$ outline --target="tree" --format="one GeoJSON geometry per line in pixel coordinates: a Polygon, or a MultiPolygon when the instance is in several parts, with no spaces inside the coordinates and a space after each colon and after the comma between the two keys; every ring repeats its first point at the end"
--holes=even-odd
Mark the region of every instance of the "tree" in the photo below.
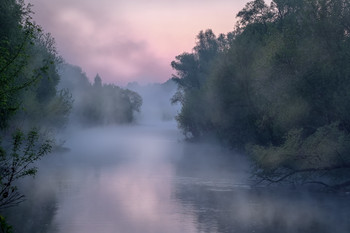
{"type": "Polygon", "coordinates": [[[182,53],[171,65],[178,72],[174,79],[179,84],[179,91],[173,96],[173,101],[179,101],[182,105],[182,109],[177,118],[180,127],[186,134],[190,133],[195,137],[210,133],[215,135],[229,146],[237,150],[245,151],[255,166],[254,174],[265,182],[318,183],[333,189],[345,189],[350,187],[349,146],[350,122],[349,118],[350,58],[350,47],[349,24],[350,13],[349,2],[344,0],[274,0],[269,7],[261,0],[250,1],[237,15],[238,23],[236,30],[223,37],[217,38],[209,31],[200,33],[195,47],[192,53],[182,53]]]}
{"type": "MultiPolygon", "coordinates": [[[[30,130],[26,133],[15,126],[14,121],[28,96],[35,96],[38,102],[45,102],[45,106],[57,97],[56,87],[59,79],[56,73],[55,64],[56,54],[53,45],[53,40],[48,36],[44,38],[41,28],[31,21],[31,5],[25,5],[22,1],[10,0],[6,0],[0,3],[0,18],[2,27],[0,29],[0,131],[1,142],[0,149],[0,208],[6,208],[17,204],[23,200],[23,195],[18,192],[15,182],[19,179],[30,175],[35,176],[36,170],[33,163],[50,152],[53,145],[53,141],[44,138],[43,135],[39,135],[39,130],[35,129],[30,130]],[[39,63],[36,59],[42,59],[39,63]]],[[[66,94],[62,93],[59,98],[63,104],[69,109],[69,102],[65,102],[67,98],[66,94]]],[[[2,230],[7,228],[2,217],[1,224],[2,230]]],[[[65,108],[61,114],[68,114],[65,108]]]]}
{"type": "Polygon", "coordinates": [[[142,97],[137,93],[128,89],[126,89],[125,92],[127,97],[128,97],[131,107],[132,111],[139,112],[143,102],[142,97]]]}
{"type": "Polygon", "coordinates": [[[202,30],[198,35],[196,45],[193,49],[193,53],[184,53],[176,57],[176,60],[171,63],[172,68],[176,71],[176,75],[173,75],[173,79],[178,85],[178,90],[172,98],[172,103],[180,102],[182,105],[181,111],[177,117],[180,127],[187,136],[191,137],[198,138],[207,132],[210,127],[210,122],[207,121],[205,115],[205,99],[204,95],[206,82],[211,71],[213,62],[219,55],[223,51],[227,48],[226,36],[220,35],[220,42],[212,31],[209,29],[204,32],[202,30]]]}
{"type": "Polygon", "coordinates": [[[254,24],[262,24],[266,27],[267,22],[270,21],[273,16],[269,8],[265,3],[264,0],[253,0],[255,1],[248,2],[245,6],[237,15],[237,17],[241,19],[238,22],[238,26],[239,28],[254,24]]]}
{"type": "Polygon", "coordinates": [[[27,88],[19,91],[18,97],[21,101],[21,107],[11,121],[11,125],[17,125],[20,121],[21,126],[28,129],[32,127],[43,128],[53,130],[62,129],[68,121],[68,116],[71,110],[73,101],[70,93],[65,89],[59,89],[60,77],[57,68],[62,61],[55,48],[54,41],[50,34],[45,34],[41,32],[36,34],[33,45],[29,51],[28,50],[29,58],[25,70],[27,74],[31,73],[33,69],[40,69],[40,67],[46,67],[40,71],[40,72],[37,80],[27,88]],[[45,118],[41,117],[45,114],[45,118]]]}
{"type": "Polygon", "coordinates": [[[17,180],[29,175],[34,176],[38,170],[33,165],[33,163],[40,159],[45,155],[51,152],[52,146],[52,141],[43,139],[41,138],[36,130],[29,131],[27,135],[25,135],[18,129],[14,134],[12,140],[12,144],[7,146],[9,147],[5,146],[0,148],[0,209],[2,209],[17,205],[24,200],[24,195],[20,194],[15,184],[17,180]]]}
{"type": "Polygon", "coordinates": [[[36,32],[40,31],[41,29],[30,21],[30,4],[26,8],[23,2],[19,2],[12,0],[6,0],[0,4],[1,10],[0,17],[2,24],[0,31],[0,128],[5,128],[7,125],[9,120],[14,114],[19,107],[18,95],[19,91],[29,86],[39,79],[40,75],[40,71],[43,71],[47,68],[44,66],[34,70],[33,71],[30,76],[22,76],[29,58],[28,50],[32,44],[36,32]]]}
{"type": "Polygon", "coordinates": [[[100,76],[98,75],[100,74],[97,74],[94,79],[93,87],[94,86],[96,88],[101,88],[102,86],[102,80],[100,76]]]}
{"type": "Polygon", "coordinates": [[[101,77],[97,74],[92,85],[89,81],[87,77],[80,68],[67,64],[62,64],[60,67],[63,87],[68,88],[72,93],[74,100],[72,116],[77,122],[85,126],[112,124],[121,124],[133,122],[135,112],[139,112],[142,104],[142,97],[137,93],[127,89],[123,89],[113,84],[103,84],[101,77]]]}

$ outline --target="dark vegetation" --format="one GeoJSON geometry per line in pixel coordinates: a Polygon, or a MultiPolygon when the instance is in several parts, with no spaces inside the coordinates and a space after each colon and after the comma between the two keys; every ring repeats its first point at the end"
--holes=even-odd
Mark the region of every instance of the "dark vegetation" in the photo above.
{"type": "Polygon", "coordinates": [[[227,145],[238,151],[245,152],[254,163],[254,173],[260,182],[273,183],[287,182],[300,184],[311,183],[320,184],[334,190],[347,189],[350,185],[350,93],[350,2],[346,0],[273,0],[270,6],[266,5],[263,0],[256,0],[248,3],[237,15],[238,21],[235,31],[217,36],[210,30],[200,32],[192,52],[179,55],[171,64],[177,74],[173,78],[179,85],[178,91],[173,97],[172,102],[181,102],[182,108],[177,118],[179,126],[187,137],[194,140],[214,135],[227,145]]]}

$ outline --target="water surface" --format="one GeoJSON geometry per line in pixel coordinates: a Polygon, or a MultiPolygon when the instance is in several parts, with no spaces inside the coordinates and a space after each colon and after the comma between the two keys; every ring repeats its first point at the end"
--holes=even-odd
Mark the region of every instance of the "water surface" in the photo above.
{"type": "Polygon", "coordinates": [[[244,158],[213,144],[197,144],[185,143],[174,123],[158,125],[146,125],[118,127],[95,128],[84,130],[72,130],[66,134],[66,146],[70,148],[68,153],[50,155],[40,162],[38,175],[34,180],[26,179],[22,188],[27,195],[27,201],[18,207],[11,209],[10,222],[15,226],[16,232],[81,233],[133,233],[224,232],[350,232],[350,197],[345,194],[340,195],[292,190],[283,190],[275,188],[252,188],[249,184],[248,165],[244,158]]]}

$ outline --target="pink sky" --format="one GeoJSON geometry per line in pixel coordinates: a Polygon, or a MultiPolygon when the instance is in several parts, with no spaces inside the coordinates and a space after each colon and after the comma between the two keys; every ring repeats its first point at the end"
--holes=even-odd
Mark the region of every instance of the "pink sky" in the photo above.
{"type": "Polygon", "coordinates": [[[199,31],[211,28],[215,34],[226,33],[233,30],[235,23],[235,15],[249,0],[131,0],[30,0],[34,7],[34,20],[55,38],[57,47],[60,54],[69,63],[80,66],[87,74],[91,81],[98,72],[104,82],[124,85],[129,82],[136,81],[140,83],[157,82],[163,82],[171,78],[172,70],[170,64],[175,57],[185,51],[190,52],[195,44],[195,38],[199,31]]]}

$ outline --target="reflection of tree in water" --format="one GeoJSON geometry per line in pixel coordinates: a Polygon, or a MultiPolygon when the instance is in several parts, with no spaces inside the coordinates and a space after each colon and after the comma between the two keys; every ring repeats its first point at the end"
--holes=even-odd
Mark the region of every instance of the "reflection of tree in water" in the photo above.
{"type": "Polygon", "coordinates": [[[26,195],[26,201],[20,204],[19,206],[9,209],[5,215],[7,217],[8,221],[14,228],[14,233],[53,233],[58,232],[57,226],[55,226],[53,222],[57,209],[57,199],[53,190],[44,190],[37,188],[41,184],[34,185],[34,181],[29,188],[25,191],[26,195]]]}
{"type": "Polygon", "coordinates": [[[249,178],[245,176],[247,166],[244,162],[239,160],[239,156],[234,159],[229,159],[225,151],[199,145],[192,144],[184,148],[183,155],[175,164],[177,178],[175,184],[174,199],[184,207],[186,213],[193,215],[196,219],[198,232],[232,232],[243,233],[248,232],[263,233],[316,232],[321,233],[350,232],[350,223],[347,219],[350,215],[350,199],[348,195],[332,194],[290,190],[283,190],[277,187],[269,188],[260,188],[250,189],[248,183],[249,178]]]}
{"type": "Polygon", "coordinates": [[[350,232],[350,222],[347,220],[350,213],[350,201],[348,197],[331,194],[309,193],[294,191],[279,191],[271,189],[261,189],[235,188],[224,190],[209,185],[201,184],[180,184],[176,186],[175,198],[185,207],[186,211],[190,211],[196,218],[198,226],[198,232],[237,232],[241,233],[250,232],[262,233],[297,232],[316,232],[321,233],[344,232],[350,232]]]}

